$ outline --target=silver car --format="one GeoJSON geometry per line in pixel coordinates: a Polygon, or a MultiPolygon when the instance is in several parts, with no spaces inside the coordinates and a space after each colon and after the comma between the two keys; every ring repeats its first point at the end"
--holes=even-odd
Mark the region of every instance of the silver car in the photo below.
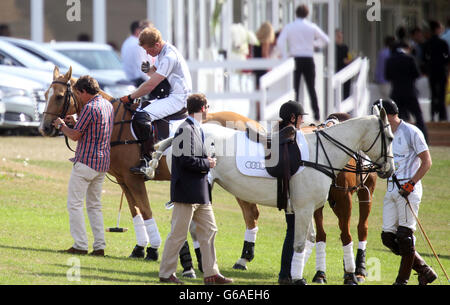
{"type": "Polygon", "coordinates": [[[36,132],[40,124],[40,120],[45,107],[45,98],[44,96],[46,88],[43,87],[42,83],[10,74],[2,71],[0,71],[0,130],[5,130],[22,128],[30,129],[36,132]]]}

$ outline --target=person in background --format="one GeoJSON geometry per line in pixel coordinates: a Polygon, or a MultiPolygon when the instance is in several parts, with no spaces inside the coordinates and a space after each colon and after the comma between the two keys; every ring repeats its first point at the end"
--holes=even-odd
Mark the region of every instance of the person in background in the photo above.
{"type": "MultiPolygon", "coordinates": [[[[270,58],[271,52],[270,54],[272,44],[275,40],[275,34],[272,26],[270,22],[264,22],[260,27],[256,33],[256,36],[260,44],[253,46],[253,58],[270,58]]],[[[259,84],[259,80],[263,74],[267,73],[267,70],[254,70],[253,73],[255,74],[256,82],[256,88],[258,89],[260,88],[259,84]]]]}
{"type": "MultiPolygon", "coordinates": [[[[336,72],[341,70],[348,65],[351,61],[351,55],[350,55],[348,46],[344,44],[344,40],[342,31],[340,29],[336,29],[335,31],[336,53],[336,72]]],[[[350,89],[351,81],[349,80],[343,84],[343,92],[342,99],[344,100],[348,97],[350,96],[350,89]]]]}
{"type": "Polygon", "coordinates": [[[416,79],[420,77],[420,73],[414,59],[410,54],[410,50],[409,45],[404,42],[397,42],[391,50],[391,55],[386,62],[385,77],[391,84],[392,91],[389,97],[397,103],[399,111],[399,117],[405,121],[409,120],[409,112],[415,117],[417,127],[421,130],[427,141],[428,141],[428,137],[427,130],[417,96],[417,90],[415,86],[416,79]]]}
{"type": "Polygon", "coordinates": [[[308,5],[301,4],[296,8],[296,19],[292,22],[286,25],[281,32],[277,42],[278,47],[282,53],[284,58],[291,56],[295,58],[294,86],[296,97],[296,101],[299,102],[299,91],[301,78],[302,74],[305,78],[305,81],[314,114],[314,120],[320,121],[320,112],[315,86],[315,65],[313,57],[315,47],[321,47],[326,45],[330,42],[328,36],[315,24],[306,19],[309,13],[308,5]]]}
{"type": "Polygon", "coordinates": [[[386,60],[390,57],[391,53],[391,49],[396,39],[392,36],[386,36],[384,40],[384,48],[379,51],[377,58],[375,72],[375,81],[378,85],[379,91],[381,98],[388,98],[390,94],[390,85],[389,81],[385,77],[385,72],[386,60]]]}
{"type": "Polygon", "coordinates": [[[450,17],[448,17],[446,23],[446,28],[444,32],[441,37],[441,38],[447,42],[449,48],[450,50],[450,17]]]}
{"type": "Polygon", "coordinates": [[[428,75],[431,92],[431,120],[434,121],[436,113],[438,116],[438,121],[447,121],[447,111],[445,103],[445,98],[448,74],[450,62],[450,55],[449,48],[446,42],[438,36],[442,33],[442,25],[438,22],[433,20],[429,22],[431,37],[424,45],[424,59],[425,73],[428,75]]]}
{"type": "Polygon", "coordinates": [[[415,27],[410,31],[411,41],[410,46],[411,44],[411,55],[413,55],[415,59],[417,67],[418,67],[420,71],[423,71],[423,54],[424,36],[422,31],[420,27],[415,27]]]}
{"type": "Polygon", "coordinates": [[[132,82],[136,87],[138,87],[149,78],[145,73],[141,71],[141,66],[143,62],[148,62],[153,63],[154,61],[152,57],[147,55],[144,49],[140,47],[138,37],[142,30],[152,25],[149,21],[145,20],[140,21],[134,21],[130,26],[131,35],[123,42],[120,53],[121,53],[122,62],[124,71],[128,80],[132,82]]]}

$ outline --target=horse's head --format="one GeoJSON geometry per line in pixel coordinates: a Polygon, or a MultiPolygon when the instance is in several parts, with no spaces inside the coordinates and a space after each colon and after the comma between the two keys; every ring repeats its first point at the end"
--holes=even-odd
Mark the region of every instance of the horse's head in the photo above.
{"type": "Polygon", "coordinates": [[[70,67],[66,74],[59,74],[59,68],[55,66],[53,74],[53,81],[48,89],[45,93],[46,105],[39,129],[40,133],[44,136],[56,136],[58,132],[51,123],[58,117],[64,118],[67,115],[76,113],[76,102],[72,90],[72,86],[75,81],[71,78],[72,74],[72,68],[70,67]]]}
{"type": "Polygon", "coordinates": [[[390,177],[393,173],[395,169],[392,148],[392,143],[394,136],[390,127],[385,110],[381,108],[381,111],[376,111],[370,121],[374,124],[369,124],[370,129],[363,140],[362,150],[366,153],[376,166],[378,176],[383,179],[390,177]]]}

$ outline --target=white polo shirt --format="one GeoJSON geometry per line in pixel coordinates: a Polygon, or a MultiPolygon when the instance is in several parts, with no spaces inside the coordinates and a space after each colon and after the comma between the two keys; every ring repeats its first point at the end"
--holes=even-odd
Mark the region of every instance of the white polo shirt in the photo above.
{"type": "Polygon", "coordinates": [[[420,166],[421,161],[418,155],[423,152],[429,150],[428,146],[426,143],[423,133],[417,127],[402,120],[395,133],[394,132],[393,151],[395,167],[395,174],[398,179],[411,179],[415,174],[420,166]]]}
{"type": "Polygon", "coordinates": [[[157,73],[163,76],[167,79],[171,86],[171,90],[170,94],[178,94],[187,95],[192,92],[192,81],[190,72],[187,64],[185,60],[181,54],[174,46],[167,42],[166,42],[161,51],[156,58],[156,62],[155,65],[157,73]]]}
{"type": "Polygon", "coordinates": [[[297,57],[313,57],[314,53],[314,47],[322,47],[329,43],[329,37],[315,24],[306,19],[298,18],[284,27],[277,41],[277,45],[283,56],[283,58],[287,58],[288,56],[297,57]]]}

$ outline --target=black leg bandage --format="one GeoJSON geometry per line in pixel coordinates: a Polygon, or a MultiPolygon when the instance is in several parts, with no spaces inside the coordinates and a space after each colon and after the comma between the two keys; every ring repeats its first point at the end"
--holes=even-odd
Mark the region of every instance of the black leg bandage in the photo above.
{"type": "Polygon", "coordinates": [[[185,242],[179,253],[180,257],[180,262],[183,268],[183,271],[190,270],[192,267],[193,269],[192,259],[189,248],[189,245],[187,241],[185,241],[185,242]]]}
{"type": "Polygon", "coordinates": [[[254,257],[254,251],[255,243],[253,242],[244,241],[244,244],[242,253],[241,258],[247,259],[250,262],[254,257]]]}

